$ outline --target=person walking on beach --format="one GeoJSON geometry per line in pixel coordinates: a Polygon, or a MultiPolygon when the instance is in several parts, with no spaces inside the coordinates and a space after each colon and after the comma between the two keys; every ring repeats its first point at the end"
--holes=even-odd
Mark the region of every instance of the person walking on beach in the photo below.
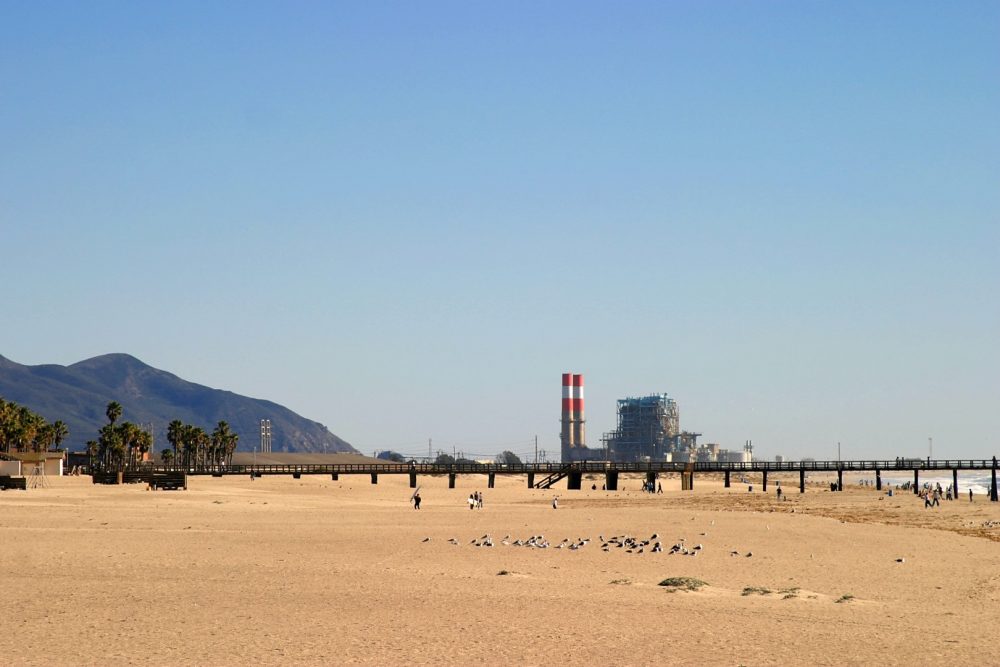
{"type": "Polygon", "coordinates": [[[554,497],[552,501],[552,508],[554,509],[558,509],[558,497],[554,497]]]}
{"type": "Polygon", "coordinates": [[[472,510],[475,508],[476,502],[475,498],[473,494],[470,494],[468,501],[469,509],[472,510]]]}
{"type": "Polygon", "coordinates": [[[657,490],[657,494],[661,494],[663,493],[662,484],[661,482],[658,482],[657,490]]]}
{"type": "Polygon", "coordinates": [[[969,492],[969,499],[970,503],[973,502],[973,491],[970,487],[969,492]]]}
{"type": "Polygon", "coordinates": [[[776,491],[776,495],[778,500],[782,500],[782,490],[780,486],[778,486],[776,491]]]}
{"type": "Polygon", "coordinates": [[[418,510],[420,509],[421,499],[419,493],[415,493],[413,497],[414,509],[418,510]]]}
{"type": "Polygon", "coordinates": [[[476,493],[477,499],[477,508],[482,510],[483,506],[483,495],[482,493],[477,491],[476,493]]]}

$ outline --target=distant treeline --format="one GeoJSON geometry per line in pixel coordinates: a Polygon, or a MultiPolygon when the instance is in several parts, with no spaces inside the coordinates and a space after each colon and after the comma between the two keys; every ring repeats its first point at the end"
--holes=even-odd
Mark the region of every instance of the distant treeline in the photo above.
{"type": "Polygon", "coordinates": [[[14,452],[42,452],[59,447],[69,434],[68,428],[63,421],[56,421],[50,424],[41,416],[20,405],[0,398],[0,451],[7,453],[14,452]]]}
{"type": "MultiPolygon", "coordinates": [[[[153,435],[135,423],[120,420],[123,410],[120,403],[113,401],[107,405],[105,413],[109,422],[99,430],[97,439],[86,442],[92,469],[117,470],[133,468],[146,459],[153,446],[153,435]]],[[[168,427],[167,437],[171,447],[160,451],[165,464],[187,467],[221,465],[230,463],[239,438],[226,421],[220,421],[210,434],[200,427],[173,420],[168,427]]],[[[47,422],[43,417],[23,406],[0,398],[0,452],[42,452],[57,448],[69,436],[69,430],[63,421],[47,422]]]]}
{"type": "MultiPolygon", "coordinates": [[[[172,447],[161,450],[161,456],[165,464],[185,467],[229,464],[240,437],[233,432],[226,421],[220,421],[210,435],[201,427],[174,420],[168,425],[167,438],[172,447]]],[[[98,439],[87,443],[92,469],[109,470],[119,470],[135,468],[145,460],[153,445],[152,433],[130,422],[118,422],[122,412],[122,406],[113,400],[106,408],[108,423],[100,429],[98,439]]]]}

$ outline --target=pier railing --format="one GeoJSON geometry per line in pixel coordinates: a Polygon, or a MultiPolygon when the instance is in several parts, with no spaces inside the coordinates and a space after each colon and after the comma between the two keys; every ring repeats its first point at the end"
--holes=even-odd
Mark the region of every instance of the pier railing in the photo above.
{"type": "Polygon", "coordinates": [[[915,471],[990,470],[997,467],[996,459],[906,459],[889,460],[797,461],[709,462],[627,462],[587,461],[568,464],[560,463],[489,464],[471,463],[440,464],[426,463],[320,464],[261,464],[219,465],[188,467],[168,466],[148,466],[143,469],[151,472],[182,471],[192,475],[223,475],[254,474],[261,475],[308,474],[407,474],[430,475],[460,474],[545,475],[558,474],[569,466],[574,472],[595,474],[613,472],[622,474],[635,473],[679,473],[683,472],[716,473],[788,472],[915,471]]]}

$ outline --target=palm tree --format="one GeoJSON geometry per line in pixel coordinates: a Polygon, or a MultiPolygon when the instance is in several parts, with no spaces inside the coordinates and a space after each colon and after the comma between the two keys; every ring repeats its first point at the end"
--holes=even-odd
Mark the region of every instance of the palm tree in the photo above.
{"type": "Polygon", "coordinates": [[[52,446],[55,439],[55,435],[53,426],[42,422],[36,429],[34,438],[32,440],[32,450],[36,452],[44,452],[49,450],[52,446]]]}
{"type": "Polygon", "coordinates": [[[168,424],[167,435],[167,439],[173,448],[173,454],[170,461],[175,462],[179,461],[184,439],[185,427],[181,421],[175,419],[168,424]]]}
{"type": "Polygon", "coordinates": [[[122,406],[116,401],[112,401],[107,406],[106,411],[106,415],[109,421],[112,425],[122,416],[122,406]]]}
{"type": "Polygon", "coordinates": [[[213,465],[221,465],[224,461],[231,462],[231,456],[238,440],[238,435],[232,432],[229,425],[226,421],[219,421],[211,436],[213,451],[213,465]]]}
{"type": "Polygon", "coordinates": [[[88,470],[92,473],[97,465],[97,458],[99,451],[99,446],[97,441],[91,440],[86,442],[87,451],[89,458],[89,463],[88,470]]]}
{"type": "Polygon", "coordinates": [[[57,450],[69,434],[68,426],[63,421],[57,420],[52,424],[54,441],[54,446],[57,450]]]}
{"type": "Polygon", "coordinates": [[[136,454],[136,465],[140,464],[144,459],[146,454],[151,450],[153,443],[152,433],[139,429],[136,435],[135,442],[136,454]]]}
{"type": "Polygon", "coordinates": [[[206,431],[200,427],[194,427],[193,436],[195,451],[195,457],[196,465],[204,465],[206,457],[208,445],[211,443],[210,438],[206,431]]]}

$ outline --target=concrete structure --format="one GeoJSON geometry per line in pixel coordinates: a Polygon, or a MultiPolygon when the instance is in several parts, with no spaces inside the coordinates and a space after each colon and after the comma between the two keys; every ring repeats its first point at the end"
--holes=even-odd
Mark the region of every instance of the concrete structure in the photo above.
{"type": "Polygon", "coordinates": [[[561,428],[560,438],[561,442],[561,460],[565,463],[590,460],[601,460],[605,457],[603,450],[588,448],[586,444],[584,397],[584,380],[582,374],[563,373],[562,378],[562,395],[561,428]]]}
{"type": "Polygon", "coordinates": [[[6,472],[7,467],[0,474],[29,476],[33,473],[35,466],[41,464],[43,473],[47,476],[60,476],[64,474],[63,462],[65,454],[61,451],[51,451],[49,452],[12,452],[7,455],[17,461],[4,461],[0,462],[6,464],[16,464],[20,467],[18,472],[6,472]]]}

